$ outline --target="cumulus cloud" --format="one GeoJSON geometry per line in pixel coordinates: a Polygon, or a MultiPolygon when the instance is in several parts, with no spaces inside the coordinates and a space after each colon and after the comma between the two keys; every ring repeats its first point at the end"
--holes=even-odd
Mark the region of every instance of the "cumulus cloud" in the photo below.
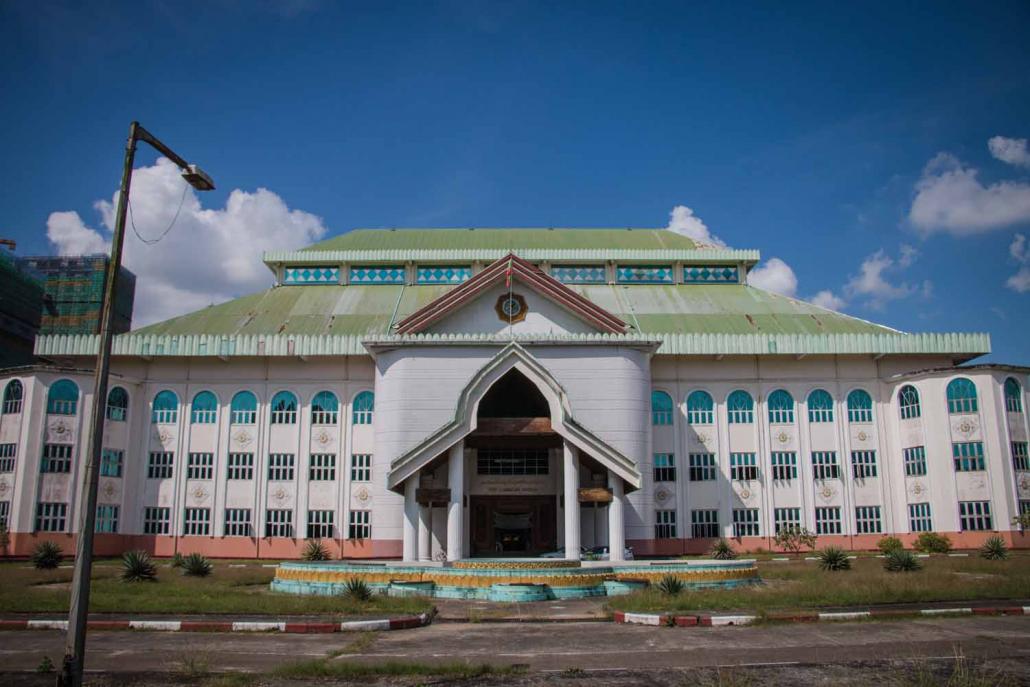
{"type": "Polygon", "coordinates": [[[688,206],[679,205],[674,207],[670,214],[670,220],[666,229],[683,235],[692,239],[703,247],[723,247],[727,246],[722,240],[711,234],[707,226],[688,206]]]}
{"type": "Polygon", "coordinates": [[[797,293],[798,280],[792,268],[779,258],[773,257],[754,268],[747,274],[747,281],[749,285],[765,290],[792,297],[797,293]]]}
{"type": "Polygon", "coordinates": [[[1025,293],[1030,291],[1030,246],[1028,246],[1026,237],[1022,234],[1016,234],[1009,248],[1010,255],[1019,265],[1019,269],[1014,275],[1010,276],[1006,282],[1007,287],[1018,293],[1025,293]]]}
{"type": "Polygon", "coordinates": [[[842,310],[847,304],[844,299],[836,295],[831,290],[827,289],[819,292],[809,299],[810,302],[817,306],[831,310],[838,311],[842,310]]]}
{"type": "Polygon", "coordinates": [[[862,262],[858,274],[852,276],[844,287],[845,294],[852,299],[861,299],[874,309],[881,309],[887,302],[904,298],[920,291],[928,297],[932,290],[932,283],[925,281],[921,287],[914,287],[907,283],[892,284],[888,274],[896,273],[912,264],[914,253],[905,252],[903,247],[900,258],[896,261],[882,249],[870,255],[862,262]]]}
{"type": "Polygon", "coordinates": [[[1030,152],[1027,139],[1016,139],[999,136],[995,136],[988,140],[988,147],[991,154],[994,158],[1013,165],[1030,167],[1030,152]]]}
{"type": "MultiPolygon", "coordinates": [[[[136,236],[130,224],[126,229],[124,264],[138,276],[133,327],[146,325],[267,287],[273,278],[260,259],[265,250],[298,248],[324,237],[327,230],[318,216],[288,207],[280,196],[262,187],[252,193],[236,189],[230,193],[224,208],[204,208],[193,188],[185,187],[176,165],[161,157],[153,166],[135,169],[130,199],[133,221],[140,235],[149,240],[157,238],[172,221],[182,199],[182,207],[173,227],[160,242],[150,246],[136,236]]],[[[48,237],[62,256],[106,250],[113,230],[117,191],[111,201],[97,201],[94,205],[106,230],[104,234],[87,226],[76,212],[53,212],[47,222],[48,237]]]]}
{"type": "MultiPolygon", "coordinates": [[[[947,153],[940,153],[928,163],[915,187],[916,193],[909,211],[909,218],[913,225],[926,235],[942,232],[958,236],[975,234],[1030,221],[1030,184],[1019,181],[1001,181],[985,186],[978,178],[978,170],[964,165],[955,157],[947,153]]],[[[1012,155],[1011,150],[1007,148],[1006,155],[1012,155]]]]}

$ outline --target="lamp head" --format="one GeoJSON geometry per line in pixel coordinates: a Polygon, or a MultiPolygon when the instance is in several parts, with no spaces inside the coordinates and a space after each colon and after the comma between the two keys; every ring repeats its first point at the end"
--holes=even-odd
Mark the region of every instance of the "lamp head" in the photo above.
{"type": "Polygon", "coordinates": [[[214,190],[215,186],[212,178],[197,166],[190,164],[182,173],[182,177],[195,189],[199,191],[209,191],[214,190]]]}

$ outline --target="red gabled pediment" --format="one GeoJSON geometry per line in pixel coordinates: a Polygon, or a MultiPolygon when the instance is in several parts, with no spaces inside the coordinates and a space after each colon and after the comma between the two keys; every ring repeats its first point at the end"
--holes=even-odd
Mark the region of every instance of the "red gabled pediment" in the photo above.
{"type": "Polygon", "coordinates": [[[394,326],[398,334],[418,333],[476,298],[499,282],[506,282],[509,275],[533,291],[563,307],[604,333],[624,333],[628,327],[625,322],[542,271],[533,264],[511,253],[492,263],[477,275],[403,319],[394,326]]]}

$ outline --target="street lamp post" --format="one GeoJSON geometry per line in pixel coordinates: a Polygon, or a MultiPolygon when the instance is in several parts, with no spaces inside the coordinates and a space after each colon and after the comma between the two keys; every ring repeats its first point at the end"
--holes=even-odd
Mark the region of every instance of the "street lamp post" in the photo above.
{"type": "Polygon", "coordinates": [[[101,313],[101,327],[94,381],[91,418],[86,455],[85,477],[80,498],[81,514],[77,543],[64,660],[57,681],[58,687],[80,687],[82,683],[92,561],[99,469],[101,461],[110,359],[113,335],[112,326],[116,288],[121,264],[125,224],[134,158],[138,140],[146,142],[180,167],[184,179],[198,191],[214,190],[214,183],[203,171],[187,162],[147,131],[134,120],[130,126],[124,161],[110,261],[105,280],[101,313]]]}

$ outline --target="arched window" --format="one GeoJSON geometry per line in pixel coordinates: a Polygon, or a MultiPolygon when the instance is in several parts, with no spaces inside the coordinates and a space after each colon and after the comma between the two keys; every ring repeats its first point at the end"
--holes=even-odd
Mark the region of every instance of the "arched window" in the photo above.
{"type": "Polygon", "coordinates": [[[316,395],[312,401],[312,423],[319,425],[335,425],[338,420],[338,410],[339,404],[336,395],[329,391],[321,391],[316,395]]]}
{"type": "Polygon", "coordinates": [[[70,380],[63,379],[55,382],[50,388],[48,393],[47,412],[51,414],[68,415],[75,415],[77,412],[77,403],[79,396],[79,390],[76,384],[70,380]]]}
{"type": "Polygon", "coordinates": [[[126,421],[129,397],[124,388],[116,386],[109,391],[106,407],[106,419],[113,421],[126,421]]]}
{"type": "Polygon", "coordinates": [[[16,414],[21,412],[23,392],[23,387],[20,381],[16,379],[9,382],[5,389],[3,398],[2,411],[3,414],[16,414]]]}
{"type": "Polygon", "coordinates": [[[217,412],[217,400],[214,394],[209,391],[201,391],[194,396],[191,406],[191,424],[212,424],[216,422],[217,412]]]}
{"type": "Polygon", "coordinates": [[[691,393],[687,399],[687,422],[693,424],[714,424],[714,404],[711,395],[705,391],[698,390],[691,393]]]}
{"type": "Polygon", "coordinates": [[[231,415],[230,419],[232,424],[255,424],[257,411],[257,400],[254,394],[249,391],[240,391],[233,396],[231,403],[231,415]]]}
{"type": "Polygon", "coordinates": [[[171,424],[177,422],[178,404],[178,398],[176,394],[169,390],[163,390],[155,396],[152,407],[152,422],[171,424]]]}
{"type": "Polygon", "coordinates": [[[353,425],[372,424],[373,420],[374,406],[374,394],[370,391],[363,391],[356,395],[353,401],[352,418],[353,425]]]}
{"type": "Polygon", "coordinates": [[[956,378],[949,383],[947,387],[947,398],[949,413],[968,413],[977,412],[978,408],[976,388],[972,381],[966,378],[956,378]]]}
{"type": "Polygon", "coordinates": [[[872,400],[869,393],[861,389],[855,389],[847,397],[848,416],[849,422],[863,423],[868,422],[872,422],[873,417],[872,404],[872,400]]]}
{"type": "Polygon", "coordinates": [[[794,419],[794,400],[790,393],[781,389],[773,391],[769,396],[767,401],[770,423],[793,423],[794,419]]]}
{"type": "Polygon", "coordinates": [[[1022,413],[1022,392],[1020,384],[1015,378],[1009,377],[1004,384],[1004,391],[1006,410],[1009,412],[1022,413]]]}
{"type": "Polygon", "coordinates": [[[833,400],[832,396],[826,391],[822,389],[816,389],[810,393],[807,400],[808,414],[809,422],[814,423],[828,423],[833,422],[834,417],[833,400]]]}
{"type": "Polygon", "coordinates": [[[295,395],[288,391],[281,391],[273,396],[271,403],[271,424],[295,424],[297,420],[297,399],[295,395]]]}
{"type": "Polygon", "coordinates": [[[921,416],[921,410],[919,393],[915,387],[911,385],[904,385],[899,392],[899,397],[900,415],[901,419],[906,419],[917,418],[921,416]]]}
{"type": "Polygon", "coordinates": [[[673,416],[672,411],[673,405],[671,397],[666,393],[662,391],[653,391],[651,397],[651,403],[652,425],[669,425],[673,424],[673,416]]]}
{"type": "Polygon", "coordinates": [[[731,424],[748,424],[753,423],[753,410],[754,404],[751,395],[745,391],[738,390],[731,393],[727,399],[728,421],[731,424]]]}

